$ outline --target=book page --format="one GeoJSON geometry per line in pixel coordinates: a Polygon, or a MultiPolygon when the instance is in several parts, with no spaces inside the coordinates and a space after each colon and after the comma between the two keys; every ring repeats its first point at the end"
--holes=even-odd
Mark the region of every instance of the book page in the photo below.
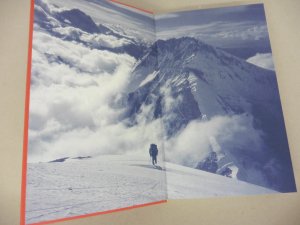
{"type": "Polygon", "coordinates": [[[164,93],[162,100],[165,104],[163,116],[163,124],[164,128],[168,194],[168,199],[189,199],[207,197],[262,194],[282,192],[296,192],[295,183],[275,72],[263,4],[258,4],[178,12],[156,15],[156,26],[158,62],[157,76],[161,78],[158,85],[164,93]]]}
{"type": "Polygon", "coordinates": [[[132,72],[142,57],[146,55],[155,39],[154,15],[108,1],[58,0],[36,0],[34,7],[34,23],[32,57],[32,68],[30,90],[28,153],[26,196],[26,224],[57,220],[99,213],[105,213],[162,202],[166,201],[166,180],[164,162],[162,130],[160,121],[146,116],[150,109],[150,103],[140,104],[138,98],[146,100],[147,96],[133,93],[136,84],[131,81],[142,78],[141,82],[145,84],[151,79],[151,73],[147,78],[137,77],[132,72]]]}

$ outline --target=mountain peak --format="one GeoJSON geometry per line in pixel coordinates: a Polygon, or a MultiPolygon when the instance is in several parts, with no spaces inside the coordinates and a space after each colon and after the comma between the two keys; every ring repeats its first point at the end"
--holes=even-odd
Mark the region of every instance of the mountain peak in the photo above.
{"type": "Polygon", "coordinates": [[[189,49],[194,51],[198,51],[202,49],[213,49],[215,48],[211,46],[206,44],[200,40],[190,37],[182,37],[178,38],[174,38],[166,40],[158,40],[155,44],[158,49],[158,51],[164,52],[166,50],[170,50],[174,51],[174,49],[175,47],[175,50],[179,50],[182,52],[186,52],[188,48],[189,49]]]}
{"type": "Polygon", "coordinates": [[[98,32],[98,28],[97,26],[90,16],[86,15],[85,13],[78,9],[73,9],[64,11],[58,13],[57,17],[61,20],[63,21],[65,20],[70,21],[70,22],[73,26],[78,28],[84,31],[91,33],[96,33],[98,32]]]}
{"type": "Polygon", "coordinates": [[[195,38],[186,36],[182,36],[184,37],[173,38],[165,40],[163,40],[159,39],[157,42],[158,44],[171,43],[179,43],[184,42],[192,44],[202,43],[203,44],[205,43],[195,38]]]}
{"type": "MultiPolygon", "coordinates": [[[[129,117],[132,122],[143,112],[149,118],[158,119],[153,112],[160,111],[159,115],[162,119],[164,131],[167,139],[171,140],[182,132],[189,128],[189,124],[205,124],[204,117],[211,121],[218,117],[236,122],[236,118],[251,132],[258,130],[258,134],[268,134],[266,141],[255,135],[241,140],[247,145],[240,147],[239,141],[234,140],[229,144],[220,142],[222,161],[215,162],[213,157],[206,159],[201,158],[199,168],[227,176],[232,176],[233,172],[237,178],[254,184],[283,191],[287,188],[293,188],[275,179],[265,166],[267,162],[262,160],[262,156],[267,159],[275,152],[279,155],[284,155],[286,150],[276,146],[272,143],[286,143],[284,132],[284,125],[281,118],[281,109],[276,80],[275,72],[264,69],[251,64],[218,48],[191,37],[182,37],[165,40],[158,40],[152,47],[151,51],[139,61],[133,72],[133,84],[130,90],[133,91],[128,99],[129,117]],[[257,153],[249,156],[248,152],[254,150],[247,143],[252,143],[257,137],[263,144],[257,147],[257,153]],[[155,74],[155,78],[145,84],[149,75],[155,74]],[[152,109],[146,112],[142,111],[145,106],[152,109]],[[231,166],[224,166],[230,163],[231,166]],[[262,161],[257,163],[258,159],[262,161]]],[[[276,172],[284,180],[289,180],[279,168],[276,172]]],[[[278,156],[277,161],[283,163],[283,159],[278,156]]],[[[223,140],[216,136],[217,141],[223,140]]]]}

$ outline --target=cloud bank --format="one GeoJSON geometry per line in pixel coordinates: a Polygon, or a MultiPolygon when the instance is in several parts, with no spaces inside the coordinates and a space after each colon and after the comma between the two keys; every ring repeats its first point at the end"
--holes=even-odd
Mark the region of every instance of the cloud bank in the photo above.
{"type": "Polygon", "coordinates": [[[177,135],[166,142],[166,159],[179,164],[191,167],[195,167],[199,161],[203,160],[211,151],[217,152],[222,151],[229,154],[239,148],[240,153],[238,154],[243,155],[246,151],[249,155],[249,150],[258,152],[263,149],[264,145],[262,133],[253,127],[253,118],[246,115],[236,115],[234,116],[218,116],[214,117],[209,120],[196,120],[189,123],[186,128],[179,132],[177,135]]]}
{"type": "MultiPolygon", "coordinates": [[[[124,54],[118,54],[89,48],[81,44],[59,39],[41,31],[34,31],[31,87],[30,118],[29,141],[29,154],[37,159],[48,159],[72,152],[85,144],[89,133],[93,137],[96,133],[101,134],[108,124],[113,124],[121,113],[122,109],[111,106],[118,96],[127,85],[135,59],[128,55],[124,54]]],[[[82,153],[91,149],[88,145],[82,149],[82,153]]]]}

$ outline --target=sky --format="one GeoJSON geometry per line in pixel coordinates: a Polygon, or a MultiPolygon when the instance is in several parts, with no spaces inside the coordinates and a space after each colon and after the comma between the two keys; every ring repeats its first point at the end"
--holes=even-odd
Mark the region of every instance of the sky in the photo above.
{"type": "Polygon", "coordinates": [[[255,56],[258,53],[271,53],[268,33],[263,4],[253,4],[255,5],[250,5],[199,10],[178,12],[175,13],[156,15],[156,23],[157,39],[161,39],[176,38],[184,36],[191,36],[201,40],[207,43],[227,50],[231,53],[245,59],[255,56]]]}
{"type": "Polygon", "coordinates": [[[84,1],[80,0],[48,0],[49,2],[58,6],[62,9],[66,9],[78,8],[90,16],[96,23],[107,24],[112,24],[122,30],[125,29],[126,34],[141,39],[148,43],[154,43],[156,34],[156,39],[167,39],[175,37],[190,36],[197,38],[207,43],[221,48],[234,55],[244,59],[256,65],[269,69],[274,70],[270,44],[263,4],[256,4],[240,6],[178,12],[156,15],[154,20],[153,15],[106,0],[88,0],[84,1]],[[261,60],[267,60],[261,63],[261,60]],[[264,54],[263,58],[260,54],[264,54]]]}

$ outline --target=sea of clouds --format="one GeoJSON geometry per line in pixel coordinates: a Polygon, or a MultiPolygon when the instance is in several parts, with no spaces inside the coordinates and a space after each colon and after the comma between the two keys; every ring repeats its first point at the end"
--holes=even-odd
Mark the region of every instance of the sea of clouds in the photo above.
{"type": "Polygon", "coordinates": [[[112,148],[116,149],[115,152],[122,151],[120,142],[118,137],[122,136],[130,142],[130,134],[125,131],[125,127],[117,123],[117,119],[122,110],[111,106],[111,105],[118,97],[130,80],[130,72],[135,62],[134,58],[126,54],[119,54],[90,48],[82,44],[60,39],[40,30],[34,31],[33,46],[33,51],[31,85],[29,141],[29,159],[34,160],[47,160],[63,156],[74,156],[80,154],[86,155],[98,152],[106,153],[110,153],[112,148]],[[108,141],[108,137],[113,138],[108,141]]]}
{"type": "Polygon", "coordinates": [[[32,66],[29,132],[29,161],[33,162],[40,161],[49,161],[57,158],[107,154],[123,154],[146,155],[150,144],[157,143],[161,151],[166,151],[166,160],[192,167],[211,151],[211,137],[215,138],[223,149],[238,145],[254,145],[253,149],[261,149],[261,134],[252,127],[252,118],[244,116],[221,116],[212,118],[208,120],[194,120],[170,139],[164,139],[163,120],[172,119],[172,109],[181,101],[180,96],[176,99],[171,96],[167,86],[162,88],[161,92],[164,96],[164,106],[165,114],[163,118],[155,120],[149,119],[149,115],[153,115],[154,105],[143,106],[141,111],[137,118],[138,123],[134,126],[128,126],[119,119],[124,112],[125,108],[116,106],[130,82],[132,69],[137,61],[127,54],[118,54],[103,50],[94,49],[83,44],[57,38],[44,31],[37,29],[34,33],[32,66]]]}

